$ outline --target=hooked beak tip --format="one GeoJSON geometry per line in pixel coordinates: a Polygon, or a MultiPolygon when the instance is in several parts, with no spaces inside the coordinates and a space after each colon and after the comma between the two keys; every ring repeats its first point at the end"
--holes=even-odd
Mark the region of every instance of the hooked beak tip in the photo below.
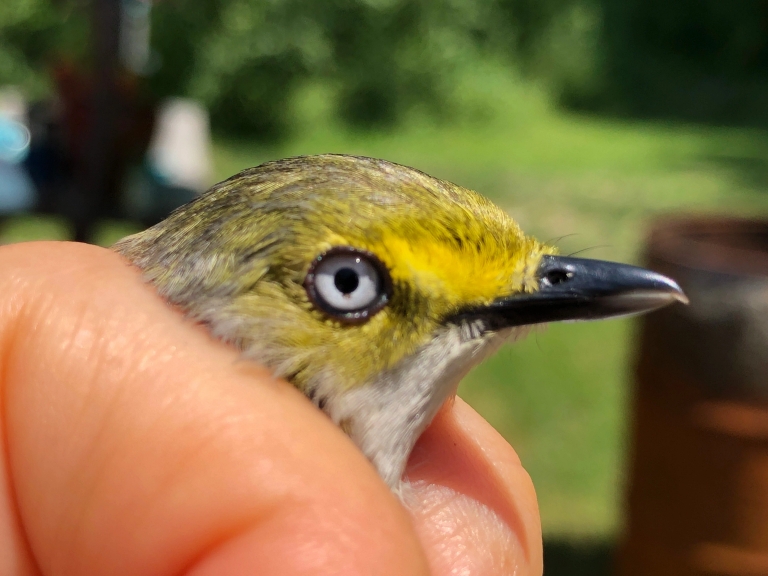
{"type": "Polygon", "coordinates": [[[659,305],[650,307],[650,309],[658,308],[678,302],[687,305],[691,302],[680,286],[672,279],[655,272],[621,264],[614,264],[617,270],[630,277],[624,287],[629,291],[622,297],[631,298],[633,294],[632,287],[633,282],[637,282],[635,295],[646,295],[649,303],[656,301],[659,305]]]}
{"type": "Polygon", "coordinates": [[[680,291],[672,294],[672,297],[678,302],[682,304],[686,305],[690,304],[690,301],[686,294],[681,290],[680,291]]]}

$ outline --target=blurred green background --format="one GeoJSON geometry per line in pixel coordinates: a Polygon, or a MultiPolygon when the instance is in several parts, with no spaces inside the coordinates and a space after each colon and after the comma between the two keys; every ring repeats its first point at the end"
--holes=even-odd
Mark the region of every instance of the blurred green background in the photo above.
{"type": "MultiPolygon", "coordinates": [[[[293,155],[332,152],[369,155],[403,163],[482,192],[504,206],[528,232],[557,244],[563,253],[633,262],[641,262],[644,231],[656,215],[682,211],[766,214],[768,200],[768,5],[752,1],[566,0],[319,0],[310,2],[291,0],[168,0],[152,6],[152,62],[142,81],[152,98],[186,94],[209,108],[214,134],[214,164],[217,181],[266,160],[293,155]]],[[[564,573],[602,573],[610,546],[621,528],[621,500],[632,364],[633,322],[624,320],[590,324],[556,325],[533,334],[477,368],[460,387],[460,393],[516,447],[537,488],[545,533],[554,567],[558,550],[582,546],[587,552],[564,573]]],[[[52,91],[47,69],[55,57],[87,62],[88,22],[78,1],[6,0],[0,6],[0,84],[17,84],[32,98],[52,91]]],[[[68,235],[66,226],[54,219],[28,216],[9,220],[1,234],[4,242],[68,235]]],[[[108,221],[100,228],[99,241],[106,244],[137,227],[126,221],[108,221]]]]}

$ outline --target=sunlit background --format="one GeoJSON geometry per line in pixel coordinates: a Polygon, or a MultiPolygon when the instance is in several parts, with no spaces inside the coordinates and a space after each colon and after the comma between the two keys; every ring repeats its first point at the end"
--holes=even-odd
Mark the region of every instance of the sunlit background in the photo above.
{"type": "MultiPolygon", "coordinates": [[[[647,226],[659,214],[679,211],[764,214],[768,208],[768,6],[747,0],[486,0],[155,0],[3,0],[0,4],[0,150],[1,241],[75,237],[106,244],[157,219],[210,184],[263,161],[292,155],[334,152],[382,157],[480,191],[505,207],[526,231],[557,244],[563,253],[638,263],[647,226]],[[188,130],[174,128],[174,113],[188,130]]],[[[552,326],[507,349],[472,372],[459,392],[515,446],[536,484],[552,574],[556,574],[557,554],[571,554],[565,574],[606,574],[611,547],[620,530],[628,395],[633,363],[633,322],[613,322],[552,326]]]]}

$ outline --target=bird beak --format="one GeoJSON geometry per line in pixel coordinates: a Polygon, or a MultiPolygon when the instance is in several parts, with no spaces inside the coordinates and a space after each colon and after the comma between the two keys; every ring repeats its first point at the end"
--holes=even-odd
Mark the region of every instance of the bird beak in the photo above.
{"type": "Polygon", "coordinates": [[[688,299],[676,282],[660,274],[641,268],[624,264],[597,260],[546,255],[542,257],[537,272],[539,288],[535,293],[515,295],[497,300],[481,310],[475,310],[473,315],[489,322],[492,329],[559,321],[594,320],[638,314],[654,310],[675,302],[688,303],[688,299]]]}

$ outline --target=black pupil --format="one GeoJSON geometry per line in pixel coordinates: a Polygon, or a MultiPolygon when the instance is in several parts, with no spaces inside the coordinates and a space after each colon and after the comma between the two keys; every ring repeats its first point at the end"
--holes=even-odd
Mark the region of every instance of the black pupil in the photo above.
{"type": "Polygon", "coordinates": [[[337,289],[344,294],[349,294],[355,291],[359,285],[359,276],[355,271],[349,268],[341,268],[336,273],[334,277],[334,282],[337,289]]]}

